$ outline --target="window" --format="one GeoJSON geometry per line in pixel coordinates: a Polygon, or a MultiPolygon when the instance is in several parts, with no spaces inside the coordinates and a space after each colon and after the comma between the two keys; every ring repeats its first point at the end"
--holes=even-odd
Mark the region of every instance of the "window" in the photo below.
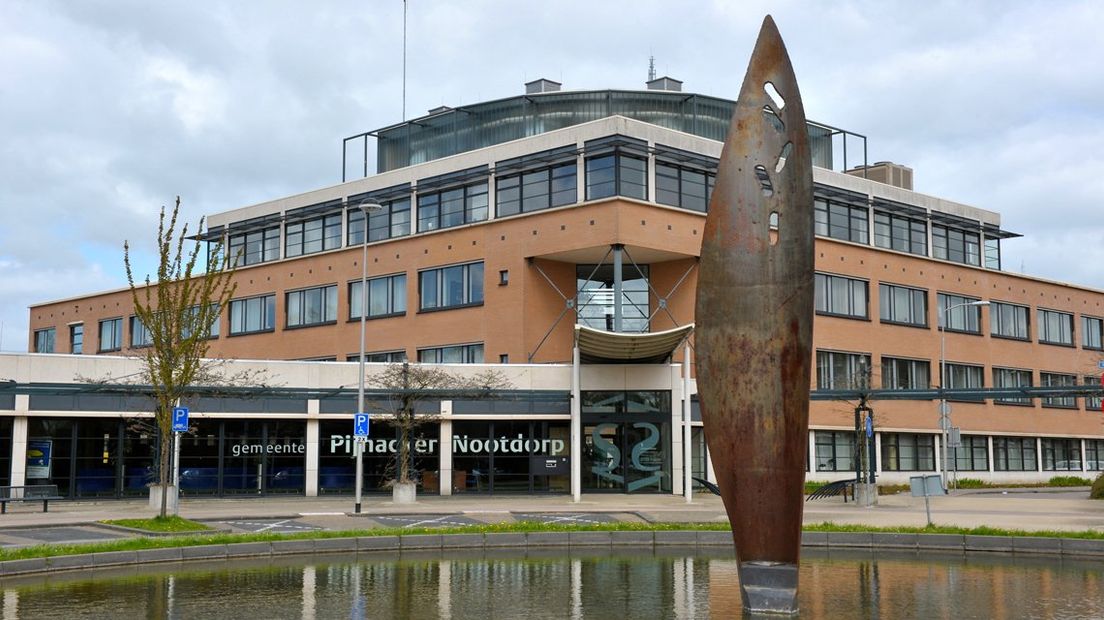
{"type": "Polygon", "coordinates": [[[577,198],[577,165],[574,161],[496,178],[496,212],[499,217],[529,212],[576,203],[577,198]]]}
{"type": "Polygon", "coordinates": [[[706,213],[715,180],[715,173],[676,165],[672,163],[656,161],[656,202],[706,213]]]}
{"type": "Polygon", "coordinates": [[[123,322],[122,318],[114,318],[99,321],[99,351],[104,352],[121,350],[122,346],[122,342],[123,322]]]}
{"type": "Polygon", "coordinates": [[[897,433],[884,433],[881,438],[881,448],[882,466],[885,471],[935,471],[934,452],[934,435],[928,435],[897,433]]]}
{"type": "Polygon", "coordinates": [[[966,305],[980,300],[955,294],[938,293],[937,302],[942,318],[942,326],[945,331],[951,331],[980,334],[980,306],[966,305]]]}
{"type": "Polygon", "coordinates": [[[988,471],[988,439],[983,436],[974,436],[962,435],[960,446],[952,449],[954,471],[988,471]]]}
{"type": "Polygon", "coordinates": [[[984,251],[984,265],[986,269],[1001,270],[1000,244],[1000,239],[991,237],[983,237],[984,251]]]}
{"type": "Polygon", "coordinates": [[[484,289],[483,284],[484,266],[482,262],[466,264],[427,270],[419,272],[420,310],[433,310],[482,304],[484,299],[484,289]]]}
{"type": "Polygon", "coordinates": [[[130,317],[131,348],[147,347],[153,345],[151,332],[144,324],[138,316],[136,315],[130,317]]]}
{"type": "Polygon", "coordinates": [[[1080,439],[1054,439],[1042,438],[1043,471],[1082,471],[1080,439]]]}
{"type": "Polygon", "coordinates": [[[302,327],[332,323],[336,321],[337,309],[337,285],[325,286],[286,292],[286,324],[288,328],[302,327]]]}
{"type": "MultiPolygon", "coordinates": [[[[1101,395],[1090,396],[1085,397],[1085,408],[1091,412],[1101,411],[1104,399],[1101,395]]],[[[1101,378],[1098,376],[1085,376],[1084,381],[1085,385],[1090,385],[1095,387],[1101,385],[1101,378]]]]}
{"type": "Polygon", "coordinates": [[[1038,471],[1036,447],[1036,442],[1035,438],[1013,437],[993,437],[994,469],[998,471],[1038,471]]]}
{"type": "Polygon", "coordinates": [[[868,318],[868,282],[845,277],[816,273],[815,278],[815,301],[817,313],[837,316],[857,318],[868,318]]]}
{"type": "Polygon", "coordinates": [[[875,246],[914,254],[923,256],[927,256],[927,240],[926,225],[923,220],[918,220],[898,215],[875,211],[874,218],[874,242],[875,246]]]}
{"type": "Polygon", "coordinates": [[[338,212],[327,215],[285,224],[285,257],[291,257],[320,252],[326,250],[337,249],[341,247],[342,214],[338,212]]]}
{"type": "MultiPolygon", "coordinates": [[[[408,197],[380,203],[383,209],[371,214],[369,218],[368,240],[372,242],[409,235],[411,231],[411,201],[408,197]]],[[[364,210],[352,205],[347,211],[348,229],[346,243],[350,246],[362,244],[364,239],[364,210]]],[[[359,198],[358,204],[366,199],[366,195],[362,197],[350,197],[350,206],[359,198]]]]}
{"type": "MultiPolygon", "coordinates": [[[[946,363],[946,389],[964,389],[975,388],[979,389],[984,387],[984,367],[975,365],[946,363]]],[[[974,402],[985,400],[981,397],[955,396],[954,400],[974,402]]]]}
{"type": "Polygon", "coordinates": [[[1043,309],[1039,308],[1038,313],[1038,327],[1039,343],[1073,346],[1073,315],[1069,313],[1043,309]]]}
{"type": "Polygon", "coordinates": [[[577,296],[576,300],[577,320],[579,324],[608,331],[616,331],[615,321],[616,305],[620,305],[622,318],[620,332],[644,333],[648,331],[650,312],[649,285],[650,265],[623,264],[621,269],[622,295],[620,300],[616,299],[614,287],[615,271],[611,264],[596,265],[576,265],[577,296]]]}
{"type": "Polygon", "coordinates": [[[232,300],[230,304],[230,335],[237,335],[268,331],[273,331],[275,324],[275,294],[270,294],[246,299],[232,300]]]}
{"type": "Polygon", "coordinates": [[[647,161],[643,158],[635,157],[619,152],[588,158],[585,163],[586,169],[586,200],[594,200],[616,195],[643,200],[647,200],[647,161]]]}
{"type": "Polygon", "coordinates": [[[484,221],[488,218],[488,182],[481,182],[476,184],[418,195],[418,231],[422,232],[457,226],[469,223],[484,221]]]}
{"type": "Polygon", "coordinates": [[[930,363],[926,360],[918,360],[887,357],[882,356],[881,360],[882,378],[882,389],[926,389],[930,387],[930,363]]]}
{"type": "Polygon", "coordinates": [[[1100,471],[1104,470],[1104,440],[1091,440],[1085,440],[1085,462],[1087,471],[1100,471]]]}
{"type": "Polygon", "coordinates": [[[231,263],[236,266],[249,265],[280,259],[279,237],[280,229],[276,226],[267,229],[232,235],[229,238],[229,247],[231,263]]]}
{"type": "Polygon", "coordinates": [[[55,349],[56,332],[56,328],[46,328],[48,329],[36,330],[34,333],[34,351],[37,353],[53,353],[55,349]]]}
{"type": "Polygon", "coordinates": [[[1104,338],[1101,337],[1104,332],[1104,319],[1087,316],[1081,316],[1082,334],[1082,345],[1084,349],[1104,350],[1104,338]]]}
{"type": "MultiPolygon", "coordinates": [[[[996,388],[1007,388],[1032,387],[1032,371],[1007,368],[993,368],[993,386],[996,388]]],[[[1032,405],[1032,401],[1030,397],[1005,396],[1007,397],[994,398],[994,402],[1004,404],[1032,405]]]]}
{"type": "MultiPolygon", "coordinates": [[[[1040,387],[1065,386],[1074,386],[1077,384],[1076,375],[1056,373],[1040,372],[1040,387]]],[[[1076,396],[1050,396],[1042,398],[1042,405],[1045,407],[1064,408],[1076,408],[1076,396]]]]}
{"type": "MultiPolygon", "coordinates": [[[[201,327],[199,323],[205,317],[198,316],[200,313],[200,305],[195,305],[188,308],[188,316],[185,324],[181,326],[181,336],[186,339],[191,335],[193,327],[201,327]]],[[[219,305],[213,303],[208,305],[209,311],[205,320],[211,320],[208,336],[209,339],[219,338],[220,332],[220,327],[221,319],[219,305]]]]}
{"type": "Polygon", "coordinates": [[[990,310],[991,335],[1006,338],[1025,340],[1030,340],[1029,319],[1029,308],[1022,306],[1000,302],[991,302],[990,310]]]}
{"type": "Polygon", "coordinates": [[[869,381],[870,354],[847,353],[818,350],[816,354],[817,368],[817,389],[849,389],[867,385],[869,381]]]}
{"type": "Polygon", "coordinates": [[[815,234],[857,243],[868,244],[868,211],[866,207],[855,207],[818,198],[814,200],[815,234]]]}
{"type": "Polygon", "coordinates": [[[83,323],[70,326],[70,352],[73,354],[82,354],[83,350],[83,323]]]}
{"type": "Polygon", "coordinates": [[[422,349],[418,349],[418,361],[422,363],[437,363],[441,364],[456,363],[483,363],[483,343],[474,344],[450,346],[443,347],[422,349]]]}
{"type": "Polygon", "coordinates": [[[814,435],[815,443],[815,471],[820,472],[854,471],[855,437],[855,432],[841,432],[815,431],[814,435]]]}
{"type": "Polygon", "coordinates": [[[980,266],[980,237],[978,233],[948,227],[936,224],[932,224],[933,254],[935,258],[976,266],[980,266]]]}
{"type": "MultiPolygon", "coordinates": [[[[367,317],[372,318],[393,316],[405,314],[406,310],[406,274],[396,274],[394,275],[372,278],[368,280],[367,301],[368,312],[367,317]]],[[[357,280],[349,284],[349,319],[359,319],[361,315],[362,292],[361,281],[357,280]]]]}
{"type": "MultiPolygon", "coordinates": [[[[405,350],[394,350],[396,351],[374,352],[365,353],[365,361],[368,363],[399,363],[407,361],[405,350]]],[[[360,356],[356,353],[347,355],[346,360],[352,362],[359,362],[360,356]]]]}
{"type": "Polygon", "coordinates": [[[924,327],[928,326],[927,291],[883,283],[879,285],[879,308],[881,321],[886,322],[924,327]]]}

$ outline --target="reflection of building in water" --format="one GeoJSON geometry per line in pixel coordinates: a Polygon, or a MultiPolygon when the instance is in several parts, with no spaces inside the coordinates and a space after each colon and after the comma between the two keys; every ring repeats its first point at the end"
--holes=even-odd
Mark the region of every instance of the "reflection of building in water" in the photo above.
{"type": "MultiPolygon", "coordinates": [[[[220,242],[238,263],[236,296],[223,311],[210,344],[213,356],[280,361],[258,363],[292,391],[283,398],[202,398],[190,402],[199,435],[185,443],[183,488],[189,494],[348,493],[353,486],[347,448],[329,440],[351,434],[355,372],[358,359],[360,317],[367,317],[367,361],[495,365],[509,374],[516,388],[506,399],[428,402],[427,411],[441,417],[420,431],[435,449],[412,450],[423,493],[682,492],[685,466],[697,477],[711,476],[696,401],[691,402],[690,458],[684,458],[684,395],[677,365],[685,360],[679,330],[692,324],[701,232],[734,102],[682,91],[676,80],[659,79],[643,90],[562,91],[553,81],[536,80],[525,95],[435,111],[423,117],[360,135],[345,145],[360,178],[210,215],[202,241],[220,242]],[[487,449],[487,441],[562,440],[565,451],[487,449]],[[567,475],[547,466],[551,456],[571,456],[567,475]],[[368,175],[368,138],[375,139],[376,174],[368,175]],[[457,437],[479,442],[480,450],[452,449],[457,437]],[[577,382],[571,372],[577,343],[581,365],[577,382]],[[364,219],[363,202],[383,207],[364,219]]],[[[926,388],[940,383],[940,317],[945,314],[948,388],[1075,385],[1094,375],[1104,347],[1104,292],[1002,271],[1001,243],[1018,235],[1002,229],[1000,214],[913,191],[911,168],[855,160],[866,138],[810,121],[815,188],[816,276],[815,361],[817,389],[851,387],[869,371],[874,388],[926,388]]],[[[103,356],[140,354],[150,334],[134,315],[130,291],[122,290],[36,304],[30,310],[30,351],[65,355],[0,356],[0,379],[13,378],[18,385],[0,389],[0,483],[52,482],[71,497],[111,497],[145,493],[154,446],[149,436],[119,421],[120,412],[149,410],[143,399],[71,393],[74,376],[100,377],[111,364],[103,356]],[[50,442],[52,468],[26,462],[35,442],[50,442]]],[[[997,402],[953,402],[963,439],[944,468],[935,403],[922,401],[875,401],[874,453],[880,481],[903,482],[916,473],[955,468],[961,476],[995,481],[1044,480],[1060,472],[1096,472],[1104,468],[1104,433],[1093,415],[1101,399],[1067,396],[1031,400],[1012,395],[997,402]]],[[[842,479],[855,470],[856,439],[850,404],[818,401],[810,406],[809,479],[842,479]]],[[[365,488],[381,489],[390,455],[373,450],[366,458],[365,488]]],[[[394,430],[376,424],[372,439],[396,440],[394,430]]]]}

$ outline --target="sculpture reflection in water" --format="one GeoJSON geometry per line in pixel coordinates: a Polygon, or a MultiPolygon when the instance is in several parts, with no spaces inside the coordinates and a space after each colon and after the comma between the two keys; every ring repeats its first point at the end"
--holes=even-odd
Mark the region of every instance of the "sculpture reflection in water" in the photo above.
{"type": "Polygon", "coordinates": [[[784,44],[770,16],[763,22],[736,105],[724,147],[704,229],[698,280],[695,335],[698,388],[707,443],[733,532],[743,604],[748,610],[781,613],[797,613],[797,588],[808,421],[813,309],[814,230],[811,164],[805,118],[795,77],[784,44]]]}

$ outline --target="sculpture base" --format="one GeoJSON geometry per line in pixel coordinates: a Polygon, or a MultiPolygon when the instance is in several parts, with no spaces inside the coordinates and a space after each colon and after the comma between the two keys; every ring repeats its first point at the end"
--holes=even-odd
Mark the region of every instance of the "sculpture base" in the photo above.
{"type": "Polygon", "coordinates": [[[856,483],[854,489],[854,497],[856,505],[863,507],[868,507],[878,505],[878,490],[876,484],[862,483],[856,483]]]}
{"type": "Polygon", "coordinates": [[[798,614],[797,586],[798,578],[797,565],[777,562],[752,562],[739,563],[739,577],[743,605],[746,610],[753,613],[763,613],[793,615],[798,614]]]}

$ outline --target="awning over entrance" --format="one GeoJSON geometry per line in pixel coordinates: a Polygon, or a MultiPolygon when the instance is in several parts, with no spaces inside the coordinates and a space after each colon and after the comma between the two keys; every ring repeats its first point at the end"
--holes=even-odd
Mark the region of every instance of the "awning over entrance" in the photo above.
{"type": "Polygon", "coordinates": [[[675,349],[693,332],[694,323],[666,331],[647,333],[619,333],[596,329],[581,325],[575,325],[575,339],[580,351],[581,362],[590,364],[611,363],[661,363],[667,361],[675,349]]]}

